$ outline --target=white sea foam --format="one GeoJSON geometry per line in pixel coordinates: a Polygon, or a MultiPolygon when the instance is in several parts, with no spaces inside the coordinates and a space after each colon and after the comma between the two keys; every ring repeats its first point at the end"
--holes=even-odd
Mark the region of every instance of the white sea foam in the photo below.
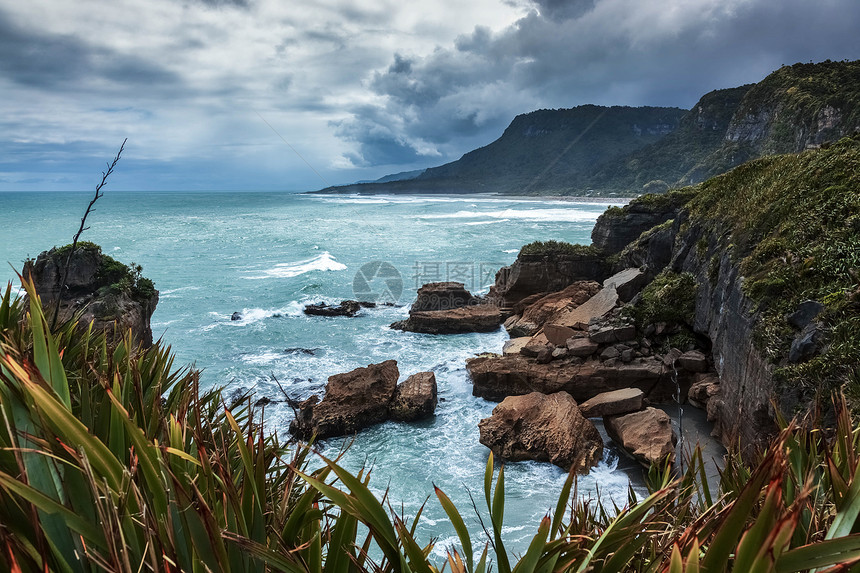
{"type": "Polygon", "coordinates": [[[517,253],[521,250],[519,249],[506,249],[508,250],[503,250],[502,252],[510,254],[515,253],[517,253]]]}
{"type": "Polygon", "coordinates": [[[168,289],[160,291],[159,294],[160,299],[165,299],[176,298],[177,294],[186,291],[191,291],[200,290],[200,287],[194,286],[187,286],[173,289],[168,289]]]}
{"type": "Polygon", "coordinates": [[[505,218],[503,219],[499,219],[488,221],[480,221],[468,222],[464,224],[466,225],[473,226],[493,224],[502,223],[510,221],[510,219],[505,218]]]}
{"type": "Polygon", "coordinates": [[[444,203],[467,203],[471,208],[480,203],[503,203],[510,204],[557,205],[559,200],[553,199],[542,199],[512,198],[503,196],[486,194],[487,196],[477,197],[473,195],[455,196],[401,195],[375,195],[371,196],[355,195],[329,196],[308,195],[307,198],[325,203],[348,204],[413,204],[444,203]]]}
{"type": "Polygon", "coordinates": [[[347,269],[346,265],[339,262],[327,251],[325,251],[317,256],[297,262],[287,263],[279,263],[269,269],[261,269],[262,274],[243,277],[252,280],[274,278],[292,278],[313,271],[339,271],[347,269]]]}
{"type": "Polygon", "coordinates": [[[600,213],[595,211],[585,211],[573,208],[550,208],[546,209],[506,209],[494,211],[480,211],[466,210],[445,214],[421,215],[415,217],[421,219],[481,219],[485,218],[498,219],[532,221],[575,222],[588,222],[595,221],[600,213]]]}

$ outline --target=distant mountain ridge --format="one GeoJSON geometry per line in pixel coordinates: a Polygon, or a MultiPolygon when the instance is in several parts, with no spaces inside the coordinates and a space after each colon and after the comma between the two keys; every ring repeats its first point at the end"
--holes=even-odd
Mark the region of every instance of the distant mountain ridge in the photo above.
{"type": "Polygon", "coordinates": [[[317,193],[470,193],[491,192],[522,195],[636,195],[643,192],[655,192],[702,181],[761,155],[797,152],[860,131],[860,61],[785,65],[755,84],[709,92],[692,109],[582,105],[573,109],[541,110],[516,116],[499,139],[448,164],[419,171],[387,176],[377,181],[325,188],[317,193]]]}

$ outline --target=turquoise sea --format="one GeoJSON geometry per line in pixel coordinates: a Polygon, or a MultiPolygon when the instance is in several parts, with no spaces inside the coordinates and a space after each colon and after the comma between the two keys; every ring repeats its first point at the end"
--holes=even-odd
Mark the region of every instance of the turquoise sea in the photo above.
{"type": "MultiPolygon", "coordinates": [[[[427,369],[436,373],[440,400],[435,419],[418,424],[386,423],[358,434],[343,462],[351,469],[373,466],[371,485],[380,496],[387,490],[393,507],[411,517],[432,492],[434,482],[452,498],[476,533],[481,526],[471,510],[469,490],[481,501],[481,479],[489,451],[478,442],[477,421],[489,415],[495,404],[473,397],[464,366],[465,358],[481,352],[499,352],[507,336],[502,328],[496,333],[447,336],[421,335],[390,330],[388,324],[404,318],[420,284],[438,280],[459,280],[475,293],[486,293],[500,267],[513,262],[520,247],[532,241],[553,239],[588,244],[593,224],[607,204],[481,196],[320,196],[279,193],[152,193],[108,192],[98,202],[83,238],[101,245],[104,252],[126,263],[140,263],[162,295],[152,322],[154,335],[173,347],[179,364],[192,363],[203,370],[203,384],[255,392],[276,402],[266,407],[267,427],[284,438],[292,413],[274,379],[295,399],[321,391],[329,375],[396,358],[402,378],[427,369]],[[365,310],[354,319],[304,316],[303,305],[378,295],[401,305],[365,310]],[[398,271],[379,277],[378,268],[388,268],[387,262],[398,271]],[[234,311],[244,318],[232,322],[234,311]]],[[[15,281],[24,260],[55,245],[69,244],[91,193],[0,193],[0,211],[6,224],[0,231],[0,282],[15,281]]],[[[542,516],[553,508],[566,473],[552,465],[527,462],[506,465],[506,540],[515,551],[524,551],[542,516]]],[[[579,495],[625,500],[630,479],[609,447],[601,464],[579,482],[579,495]]],[[[439,539],[435,551],[440,557],[456,537],[435,497],[427,505],[417,532],[420,540],[439,539]]],[[[321,449],[334,455],[345,440],[329,440],[321,449]]]]}

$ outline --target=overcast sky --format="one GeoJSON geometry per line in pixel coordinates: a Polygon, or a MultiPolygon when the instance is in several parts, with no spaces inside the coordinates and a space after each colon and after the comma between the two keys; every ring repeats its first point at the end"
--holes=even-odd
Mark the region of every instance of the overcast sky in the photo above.
{"type": "Polygon", "coordinates": [[[0,190],[88,190],[125,137],[129,140],[111,189],[216,190],[305,190],[445,163],[497,138],[515,115],[536,109],[572,107],[580,104],[692,106],[707,91],[758,81],[784,63],[860,58],[860,0],[438,0],[405,2],[393,0],[75,0],[0,0],[0,190]]]}

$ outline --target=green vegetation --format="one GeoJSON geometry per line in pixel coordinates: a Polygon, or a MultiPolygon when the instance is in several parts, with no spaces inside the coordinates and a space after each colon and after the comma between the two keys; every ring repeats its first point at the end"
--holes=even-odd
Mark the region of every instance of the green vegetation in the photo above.
{"type": "Polygon", "coordinates": [[[652,212],[662,212],[680,208],[684,206],[699,192],[695,187],[685,187],[685,188],[674,190],[660,194],[648,194],[642,195],[633,200],[625,207],[629,209],[646,210],[652,212]]]}
{"type": "Polygon", "coordinates": [[[690,202],[691,218],[710,229],[712,235],[732,241],[731,255],[745,278],[744,292],[757,303],[760,314],[756,343],[779,366],[775,373],[780,380],[793,386],[802,385],[812,393],[826,396],[833,389],[859,380],[860,354],[860,303],[855,294],[860,282],[860,135],[842,140],[825,149],[808,151],[798,155],[771,156],[751,162],[700,185],[698,195],[690,202]],[[803,364],[785,364],[793,333],[784,317],[808,298],[822,302],[827,308],[819,318],[828,342],[822,354],[803,364]]]}
{"type": "MultiPolygon", "coordinates": [[[[148,278],[142,276],[142,267],[132,262],[130,266],[122,263],[103,253],[100,245],[87,241],[78,241],[75,251],[82,256],[90,256],[98,258],[100,262],[96,279],[103,287],[103,294],[111,293],[116,294],[125,293],[138,300],[149,300],[156,292],[153,281],[148,278]]],[[[53,255],[58,264],[64,264],[72,244],[68,244],[56,249],[53,255]]]]}
{"type": "Polygon", "coordinates": [[[552,240],[547,241],[536,241],[523,246],[517,256],[528,255],[573,255],[585,257],[598,256],[599,254],[598,250],[591,245],[574,244],[552,240]]]}
{"type": "Polygon", "coordinates": [[[695,277],[689,273],[680,274],[669,271],[663,271],[650,283],[642,290],[640,302],[631,307],[625,307],[639,325],[644,326],[660,322],[685,324],[692,325],[695,311],[695,303],[698,286],[695,277]]]}
{"type": "MultiPolygon", "coordinates": [[[[592,174],[602,166],[620,161],[626,156],[658,141],[677,128],[686,111],[678,108],[604,106],[585,105],[570,109],[544,109],[516,116],[500,137],[487,145],[469,152],[456,161],[426,170],[413,180],[384,183],[360,184],[329,188],[324,192],[353,193],[471,193],[492,192],[517,195],[585,195],[593,185],[592,174]]],[[[641,192],[643,183],[662,178],[655,176],[647,179],[633,189],[623,187],[623,194],[629,197],[641,192]]]]}
{"type": "Polygon", "coordinates": [[[696,182],[702,178],[693,173],[696,167],[720,148],[732,117],[751,86],[747,85],[735,88],[716,90],[704,95],[682,119],[678,129],[661,140],[631,154],[620,161],[603,164],[592,178],[591,187],[604,192],[616,191],[628,194],[662,192],[680,184],[688,184],[691,176],[696,182]]]}
{"type": "Polygon", "coordinates": [[[548,573],[552,572],[799,571],[851,563],[860,557],[860,435],[841,399],[836,402],[836,429],[829,440],[814,421],[787,425],[765,454],[749,466],[730,455],[716,492],[709,487],[700,450],[695,451],[678,480],[669,468],[652,467],[647,477],[652,494],[638,501],[633,494],[624,508],[578,498],[573,474],[561,490],[557,504],[538,525],[525,554],[515,558],[504,545],[504,467],[496,472],[490,455],[482,486],[485,509],[480,515],[487,535],[471,536],[460,512],[439,488],[434,491],[459,541],[442,564],[429,557],[435,542],[420,542],[413,537],[420,517],[400,515],[370,493],[368,471],[352,476],[331,459],[312,464],[310,449],[298,445],[291,453],[264,429],[248,398],[226,406],[219,390],[200,391],[196,370],[174,370],[169,348],[133,346],[129,338],[110,348],[103,335],[66,323],[51,331],[33,286],[28,283],[29,313],[8,287],[0,303],[0,491],[0,570],[22,572],[241,571],[307,573],[437,573],[447,567],[454,573],[548,573]]]}

